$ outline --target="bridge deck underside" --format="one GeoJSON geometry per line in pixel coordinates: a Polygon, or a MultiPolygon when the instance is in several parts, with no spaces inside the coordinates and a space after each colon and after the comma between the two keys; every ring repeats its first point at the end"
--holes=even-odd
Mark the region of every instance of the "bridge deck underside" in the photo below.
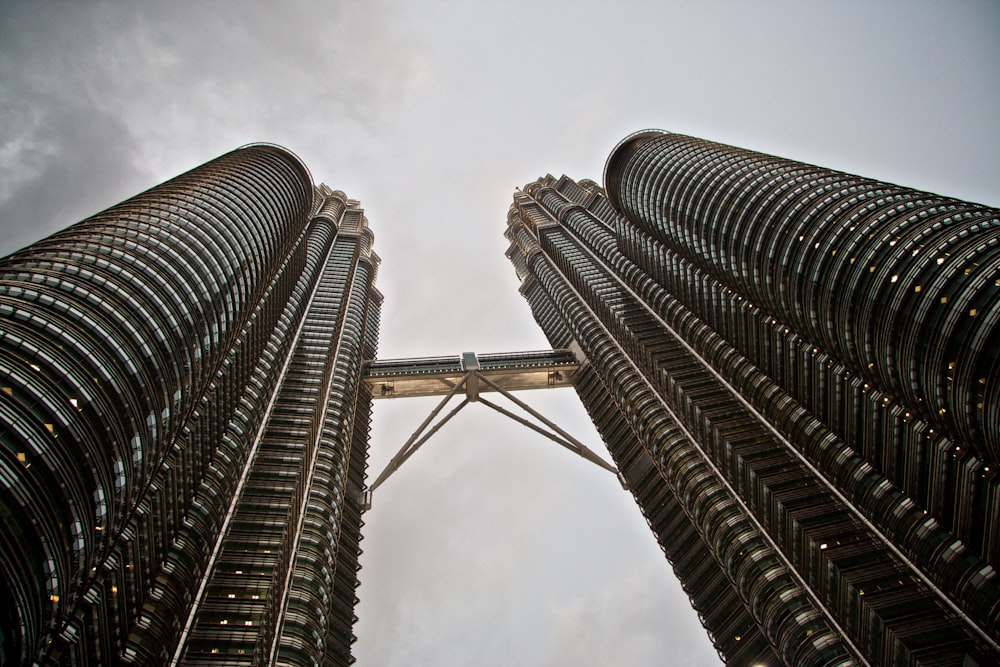
{"type": "MultiPolygon", "coordinates": [[[[476,370],[505,391],[513,391],[571,386],[579,364],[571,352],[564,350],[553,350],[541,352],[473,355],[412,359],[376,360],[366,363],[363,381],[369,385],[375,399],[425,396],[446,395],[472,370],[476,370]]],[[[477,390],[482,392],[495,391],[484,382],[477,390]]]]}

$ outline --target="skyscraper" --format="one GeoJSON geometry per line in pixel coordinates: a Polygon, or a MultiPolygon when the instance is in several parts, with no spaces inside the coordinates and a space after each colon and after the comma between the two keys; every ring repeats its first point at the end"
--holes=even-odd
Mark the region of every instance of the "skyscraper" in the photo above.
{"type": "MultiPolygon", "coordinates": [[[[372,386],[384,397],[426,393],[430,365],[436,390],[482,402],[479,383],[501,389],[488,375],[508,369],[526,386],[574,385],[720,654],[732,665],[996,664],[1000,659],[1000,481],[1000,217],[997,210],[684,136],[649,130],[624,139],[606,163],[605,184],[546,176],[516,193],[508,218],[509,254],[536,319],[557,352],[456,357],[364,365],[375,357],[381,296],[374,286],[379,260],[360,204],[312,180],[298,158],[277,146],[253,145],[234,151],[0,260],[0,476],[0,660],[5,664],[348,664],[351,651],[372,386]]],[[[612,470],[570,438],[552,439],[612,470]]]]}
{"type": "Polygon", "coordinates": [[[360,378],[363,359],[374,357],[381,297],[374,287],[378,261],[362,209],[342,193],[314,185],[298,158],[277,146],[253,145],[236,150],[7,257],[0,264],[0,511],[0,643],[2,664],[251,664],[341,664],[349,662],[370,402],[360,378]]]}
{"type": "Polygon", "coordinates": [[[509,255],[534,316],[554,348],[579,348],[583,365],[573,383],[720,654],[731,664],[833,665],[838,664],[996,664],[1000,657],[1000,583],[995,570],[1000,552],[1000,326],[1000,211],[677,134],[647,130],[625,138],[608,159],[603,191],[595,182],[545,176],[516,193],[508,217],[509,255]]]}

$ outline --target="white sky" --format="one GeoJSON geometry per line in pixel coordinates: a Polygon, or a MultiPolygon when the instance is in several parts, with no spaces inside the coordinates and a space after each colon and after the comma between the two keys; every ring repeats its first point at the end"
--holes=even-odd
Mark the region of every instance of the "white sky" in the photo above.
{"type": "MultiPolygon", "coordinates": [[[[378,285],[385,295],[380,357],[542,349],[546,344],[519,295],[502,236],[513,189],[548,172],[600,181],[608,152],[627,133],[650,126],[682,132],[988,204],[1000,205],[1000,4],[993,2],[462,2],[458,0],[305,2],[0,2],[0,254],[4,254],[243,143],[270,140],[301,155],[315,178],[362,200],[383,262],[378,285]]],[[[632,500],[607,473],[485,408],[469,406],[379,490],[366,521],[356,652],[360,665],[714,665],[718,660],[632,500]]],[[[370,474],[376,474],[434,403],[382,402],[376,404],[370,474]]],[[[597,451],[604,451],[571,390],[523,395],[597,451]]]]}

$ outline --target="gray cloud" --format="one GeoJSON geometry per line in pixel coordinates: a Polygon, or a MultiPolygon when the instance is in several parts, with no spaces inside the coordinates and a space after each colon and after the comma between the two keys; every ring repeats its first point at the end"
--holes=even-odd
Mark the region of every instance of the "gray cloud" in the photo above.
{"type": "MultiPolygon", "coordinates": [[[[40,4],[34,12],[25,5],[4,5],[0,21],[0,41],[5,45],[0,54],[0,77],[5,83],[0,89],[0,171],[0,223],[4,232],[0,238],[0,254],[10,252],[154,184],[155,180],[133,152],[134,138],[121,118],[100,108],[86,81],[89,68],[60,49],[39,49],[39,42],[51,40],[57,45],[72,37],[67,25],[47,36],[45,28],[60,8],[40,4]]],[[[71,22],[79,18],[72,7],[65,7],[71,22]]]]}
{"type": "Polygon", "coordinates": [[[635,569],[622,570],[599,587],[551,609],[554,628],[548,666],[571,664],[583,667],[619,664],[655,666],[665,664],[661,637],[667,628],[672,628],[673,643],[669,658],[670,663],[694,667],[718,664],[718,657],[705,654],[697,638],[703,630],[690,615],[677,613],[662,604],[660,592],[664,586],[664,577],[661,569],[646,565],[635,569]]]}
{"type": "MultiPolygon", "coordinates": [[[[20,186],[62,168],[63,178],[46,178],[50,186],[72,188],[81,170],[74,160],[106,161],[123,172],[140,168],[161,180],[243,143],[262,140],[282,143],[301,153],[313,169],[332,162],[343,165],[343,154],[358,149],[396,118],[409,88],[420,83],[420,59],[401,31],[393,28],[391,7],[375,1],[319,8],[311,3],[283,3],[280,12],[265,4],[231,3],[223,12],[192,2],[186,11],[174,5],[121,3],[5,4],[0,29],[4,142],[0,157],[5,176],[0,198],[10,201],[20,186]]],[[[91,186],[121,181],[123,174],[105,170],[98,163],[88,176],[91,186]]],[[[128,180],[121,196],[136,188],[128,180]]],[[[80,214],[94,211],[90,200],[80,214]]]]}
{"type": "Polygon", "coordinates": [[[12,175],[4,184],[0,202],[0,216],[4,223],[0,253],[5,254],[47,235],[154,184],[155,180],[119,139],[129,132],[118,119],[95,110],[83,113],[68,112],[57,99],[42,110],[12,110],[6,118],[29,129],[12,142],[4,144],[2,160],[18,166],[4,171],[12,175]]]}

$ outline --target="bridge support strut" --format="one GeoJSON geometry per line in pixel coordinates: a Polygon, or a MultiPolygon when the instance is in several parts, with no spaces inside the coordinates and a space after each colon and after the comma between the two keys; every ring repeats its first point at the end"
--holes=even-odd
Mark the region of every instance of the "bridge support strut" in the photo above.
{"type": "MultiPolygon", "coordinates": [[[[495,379],[503,377],[496,365],[491,365],[486,373],[474,353],[463,353],[458,368],[445,368],[448,372],[435,370],[437,386],[449,388],[442,399],[396,453],[363,495],[361,501],[363,510],[370,509],[373,492],[380,486],[428,440],[469,403],[478,402],[542,435],[596,465],[616,475],[623,488],[628,489],[623,477],[614,466],[529,405],[519,399],[508,389],[501,386],[495,379]],[[534,422],[483,397],[482,391],[497,391],[539,423],[534,422]],[[465,396],[460,403],[436,422],[434,421],[450,401],[464,389],[465,396]]],[[[415,366],[414,361],[424,365],[433,364],[440,366],[443,362],[436,360],[404,360],[385,362],[372,362],[380,367],[365,380],[380,387],[381,396],[372,391],[375,397],[398,397],[395,391],[387,391],[385,387],[395,387],[396,377],[404,377],[403,373],[394,369],[415,366]]],[[[567,379],[569,375],[547,369],[547,373],[558,375],[558,385],[549,381],[548,386],[571,386],[567,379]]],[[[516,372],[520,381],[524,384],[525,370],[512,364],[512,372],[516,372]]],[[[540,385],[523,384],[512,388],[534,388],[540,385]]],[[[439,393],[422,389],[420,395],[439,393]]],[[[560,355],[563,350],[545,354],[560,355]]],[[[524,353],[536,356],[543,353],[524,353]]]]}

